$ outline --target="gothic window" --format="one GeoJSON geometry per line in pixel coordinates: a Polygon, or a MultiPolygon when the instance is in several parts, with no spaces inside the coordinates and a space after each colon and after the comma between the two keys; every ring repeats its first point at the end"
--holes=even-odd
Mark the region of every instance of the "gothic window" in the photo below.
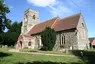
{"type": "Polygon", "coordinates": [[[64,37],[62,35],[62,46],[64,43],[64,37]]]}
{"type": "Polygon", "coordinates": [[[61,46],[61,33],[59,38],[60,40],[60,48],[61,46]]]}
{"type": "Polygon", "coordinates": [[[62,36],[63,42],[62,40],[64,46],[65,42],[65,35],[62,36]]]}
{"type": "Polygon", "coordinates": [[[84,26],[84,24],[82,23],[83,28],[84,26]]]}
{"type": "Polygon", "coordinates": [[[34,21],[36,17],[35,16],[34,14],[33,17],[34,21]]]}
{"type": "Polygon", "coordinates": [[[30,43],[29,41],[28,46],[31,46],[31,42],[30,43]]]}
{"type": "Polygon", "coordinates": [[[64,47],[65,43],[65,35],[63,34],[61,34],[60,45],[62,47],[64,47]]]}

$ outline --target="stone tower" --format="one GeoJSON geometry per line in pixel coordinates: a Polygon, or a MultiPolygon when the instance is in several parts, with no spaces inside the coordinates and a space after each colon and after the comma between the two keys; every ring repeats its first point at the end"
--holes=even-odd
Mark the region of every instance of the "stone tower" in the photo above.
{"type": "Polygon", "coordinates": [[[24,18],[22,25],[21,34],[23,35],[27,34],[27,33],[34,25],[39,23],[39,13],[36,11],[29,8],[29,9],[25,11],[24,18]]]}

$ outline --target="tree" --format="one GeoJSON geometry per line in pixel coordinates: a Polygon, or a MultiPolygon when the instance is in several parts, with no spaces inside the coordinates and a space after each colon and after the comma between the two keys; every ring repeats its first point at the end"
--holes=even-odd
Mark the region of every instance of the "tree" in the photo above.
{"type": "Polygon", "coordinates": [[[53,48],[55,44],[56,38],[56,31],[55,33],[54,29],[52,29],[49,27],[47,27],[41,34],[41,38],[43,46],[41,49],[44,50],[50,50],[50,52],[53,48]]]}
{"type": "Polygon", "coordinates": [[[15,45],[16,41],[17,43],[18,36],[19,34],[15,32],[6,32],[8,33],[3,33],[3,39],[4,39],[2,44],[5,45],[12,46],[10,45],[15,45]]]}
{"type": "Polygon", "coordinates": [[[11,26],[9,26],[11,22],[10,20],[6,18],[6,14],[10,12],[9,8],[4,4],[4,0],[0,0],[0,43],[1,45],[4,41],[3,37],[4,37],[3,31],[5,28],[5,27],[9,28],[11,26]]]}
{"type": "Polygon", "coordinates": [[[15,45],[15,44],[17,41],[21,31],[21,28],[22,22],[18,23],[19,22],[13,22],[15,23],[11,24],[10,29],[9,28],[8,32],[4,33],[1,34],[2,38],[1,36],[2,39],[1,44],[4,45],[9,45],[7,46],[15,45]]]}
{"type": "Polygon", "coordinates": [[[18,23],[16,20],[12,25],[11,23],[10,30],[9,28],[8,32],[15,32],[20,34],[21,32],[21,30],[22,22],[18,23]]]}
{"type": "Polygon", "coordinates": [[[10,11],[7,5],[4,4],[4,0],[0,0],[0,44],[6,45],[11,46],[9,45],[14,45],[17,40],[20,33],[21,28],[21,24],[23,23],[19,23],[15,22],[12,24],[11,25],[11,20],[6,17],[6,13],[7,15],[10,11]],[[4,33],[5,28],[9,29],[8,30],[8,32],[4,33]]]}
{"type": "Polygon", "coordinates": [[[4,4],[4,0],[0,0],[0,44],[3,44],[5,40],[4,41],[5,37],[4,39],[5,36],[5,32],[4,34],[5,27],[9,29],[10,28],[11,20],[6,17],[6,14],[10,12],[10,11],[7,5],[4,4]]]}
{"type": "Polygon", "coordinates": [[[10,12],[10,11],[7,5],[4,4],[4,0],[0,0],[0,33],[4,32],[2,31],[5,30],[5,27],[9,29],[10,27],[11,20],[6,17],[6,14],[10,12]]]}

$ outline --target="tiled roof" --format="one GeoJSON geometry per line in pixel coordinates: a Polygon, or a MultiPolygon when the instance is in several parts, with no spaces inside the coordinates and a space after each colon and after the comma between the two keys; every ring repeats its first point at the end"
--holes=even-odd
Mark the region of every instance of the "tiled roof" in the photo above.
{"type": "Polygon", "coordinates": [[[90,43],[95,39],[94,36],[93,38],[89,38],[90,43]]]}
{"type": "Polygon", "coordinates": [[[67,30],[68,29],[76,28],[79,21],[80,15],[81,14],[75,14],[77,15],[70,16],[63,19],[61,19],[54,24],[53,27],[55,31],[67,30]]]}
{"type": "Polygon", "coordinates": [[[81,13],[79,13],[74,15],[61,19],[57,17],[46,21],[36,25],[30,30],[28,34],[34,34],[42,32],[46,27],[50,27],[54,29],[56,31],[60,31],[70,29],[76,28],[79,21],[79,20],[81,13]]]}
{"type": "Polygon", "coordinates": [[[33,34],[42,32],[46,27],[51,27],[52,25],[58,17],[51,19],[43,22],[36,25],[30,30],[28,34],[33,34]]]}

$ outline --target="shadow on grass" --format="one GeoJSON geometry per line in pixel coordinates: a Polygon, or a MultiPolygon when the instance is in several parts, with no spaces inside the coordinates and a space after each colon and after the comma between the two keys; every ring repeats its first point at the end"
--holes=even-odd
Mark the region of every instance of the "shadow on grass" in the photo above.
{"type": "Polygon", "coordinates": [[[87,64],[95,64],[95,51],[90,51],[78,50],[74,50],[72,51],[71,51],[73,55],[78,56],[81,60],[82,58],[83,62],[85,62],[87,64]]]}
{"type": "Polygon", "coordinates": [[[0,58],[12,55],[13,54],[2,52],[0,52],[0,58]]]}
{"type": "Polygon", "coordinates": [[[25,62],[27,63],[21,62],[15,64],[80,64],[82,63],[77,63],[73,62],[75,63],[70,63],[58,62],[54,62],[46,61],[48,62],[42,61],[36,61],[32,62],[25,62]]]}

